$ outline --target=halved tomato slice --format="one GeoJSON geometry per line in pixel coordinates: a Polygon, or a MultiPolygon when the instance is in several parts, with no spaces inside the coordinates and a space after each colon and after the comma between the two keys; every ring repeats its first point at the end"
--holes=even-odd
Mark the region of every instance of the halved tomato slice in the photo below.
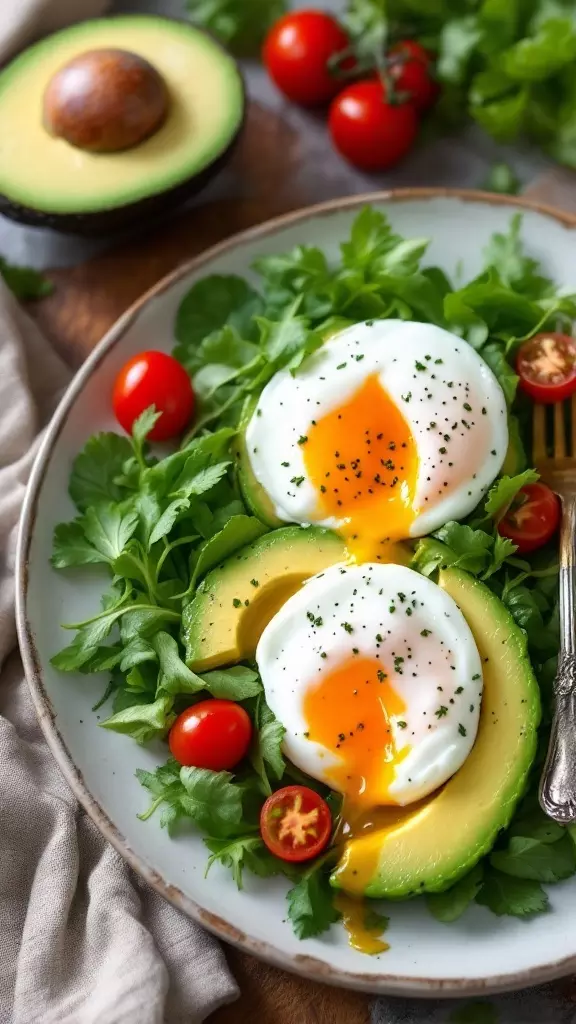
{"type": "Polygon", "coordinates": [[[516,366],[522,390],[537,402],[544,403],[552,403],[564,400],[576,392],[576,339],[562,333],[547,332],[536,335],[521,346],[518,352],[516,366]]]}
{"type": "Polygon", "coordinates": [[[276,791],[267,799],[262,808],[260,820],[260,827],[263,840],[271,852],[280,859],[293,862],[302,862],[316,857],[329,842],[332,826],[332,820],[328,806],[321,796],[311,789],[303,786],[293,785],[276,791]]]}

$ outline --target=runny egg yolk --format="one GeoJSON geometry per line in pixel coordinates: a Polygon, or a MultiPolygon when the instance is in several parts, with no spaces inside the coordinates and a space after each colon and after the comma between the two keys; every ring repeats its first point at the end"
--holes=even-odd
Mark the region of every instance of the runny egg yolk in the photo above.
{"type": "Polygon", "coordinates": [[[334,785],[346,798],[349,804],[361,806],[396,803],[388,791],[394,779],[396,767],[411,751],[408,744],[397,750],[390,726],[390,717],[402,715],[405,710],[404,702],[394,689],[387,674],[380,661],[360,656],[356,656],[323,675],[319,685],[308,692],[304,701],[304,714],[308,727],[310,740],[322,745],[336,756],[340,763],[330,770],[334,785]]]}
{"type": "Polygon", "coordinates": [[[390,561],[387,550],[389,542],[408,538],[416,513],[413,507],[418,471],[417,447],[408,425],[401,412],[382,387],[376,373],[366,379],[350,400],[311,424],[307,438],[303,443],[304,460],[309,477],[318,492],[319,504],[326,517],[333,516],[340,521],[339,530],[346,540],[350,554],[358,561],[390,561]]]}

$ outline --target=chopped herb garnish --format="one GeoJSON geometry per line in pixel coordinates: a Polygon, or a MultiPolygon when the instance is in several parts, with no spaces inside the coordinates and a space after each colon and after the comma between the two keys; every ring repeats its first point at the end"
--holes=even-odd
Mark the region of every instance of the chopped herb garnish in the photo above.
{"type": "Polygon", "coordinates": [[[420,634],[422,637],[426,637],[430,635],[431,634],[431,630],[429,629],[423,629],[420,634]]]}
{"type": "Polygon", "coordinates": [[[241,607],[242,603],[241,599],[235,598],[233,600],[233,606],[236,608],[241,607]]]}
{"type": "Polygon", "coordinates": [[[459,722],[458,730],[459,734],[464,737],[466,737],[467,733],[467,731],[464,726],[460,723],[459,722]]]}
{"type": "Polygon", "coordinates": [[[342,621],[341,626],[346,632],[350,634],[353,632],[353,628],[351,624],[347,622],[343,622],[342,621]]]}
{"type": "Polygon", "coordinates": [[[435,711],[435,716],[439,719],[448,715],[448,709],[446,706],[442,705],[435,711]]]}

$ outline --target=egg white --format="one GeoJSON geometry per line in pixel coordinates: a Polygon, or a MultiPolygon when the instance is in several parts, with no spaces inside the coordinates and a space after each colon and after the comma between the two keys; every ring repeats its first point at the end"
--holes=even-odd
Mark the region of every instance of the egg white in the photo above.
{"type": "Polygon", "coordinates": [[[509,445],[505,395],[491,370],[470,345],[457,336],[434,325],[398,320],[378,320],[351,326],[333,338],[304,362],[294,377],[287,371],[278,372],[264,388],[246,431],[247,449],[253,473],[272,501],[277,515],[282,521],[320,524],[337,529],[340,521],[324,515],[306,468],[303,448],[297,440],[308,433],[312,419],[317,420],[349,401],[371,375],[378,374],[381,384],[408,423],[417,446],[419,464],[410,537],[424,536],[452,519],[462,519],[473,510],[500,471],[509,445]],[[291,481],[303,478],[297,486],[291,481]]]}
{"type": "Polygon", "coordinates": [[[400,716],[389,716],[396,752],[408,744],[412,749],[396,768],[395,777],[381,801],[385,804],[387,793],[401,806],[430,794],[459,769],[472,749],[478,728],[482,693],[482,664],[476,645],[466,620],[452,598],[430,580],[408,568],[392,564],[367,563],[362,565],[336,565],[310,579],[279,611],[264,630],[255,653],[268,705],[285,728],[284,751],[289,760],[313,777],[336,789],[330,770],[338,763],[336,753],[306,737],[309,727],[303,711],[306,694],[320,683],[323,673],[330,672],[349,659],[354,646],[361,656],[379,659],[385,667],[394,690],[401,696],[407,709],[400,716]],[[441,718],[435,714],[441,705],[448,710],[441,718]],[[319,626],[310,621],[309,613],[322,620],[319,626]],[[352,632],[341,628],[344,621],[352,627],[352,632]]]}

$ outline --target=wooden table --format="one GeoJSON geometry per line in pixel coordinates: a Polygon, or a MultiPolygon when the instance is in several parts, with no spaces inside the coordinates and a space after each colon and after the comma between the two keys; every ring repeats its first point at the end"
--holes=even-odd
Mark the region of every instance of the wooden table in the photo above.
{"type": "MultiPolygon", "coordinates": [[[[57,269],[48,273],[56,285],[55,294],[32,307],[33,314],[70,367],[76,368],[122,312],[155,282],[185,260],[230,235],[281,212],[304,205],[319,197],[309,193],[298,174],[299,135],[277,115],[253,105],[250,111],[246,133],[232,164],[236,182],[246,185],[234,191],[244,198],[224,199],[185,212],[173,220],[72,269],[57,269]]],[[[240,1001],[213,1014],[211,1024],[321,1024],[368,1024],[371,998],[305,981],[264,965],[232,948],[226,953],[243,992],[240,1001]]],[[[572,175],[561,171],[549,174],[528,189],[532,197],[576,210],[576,189],[572,175]]]]}

